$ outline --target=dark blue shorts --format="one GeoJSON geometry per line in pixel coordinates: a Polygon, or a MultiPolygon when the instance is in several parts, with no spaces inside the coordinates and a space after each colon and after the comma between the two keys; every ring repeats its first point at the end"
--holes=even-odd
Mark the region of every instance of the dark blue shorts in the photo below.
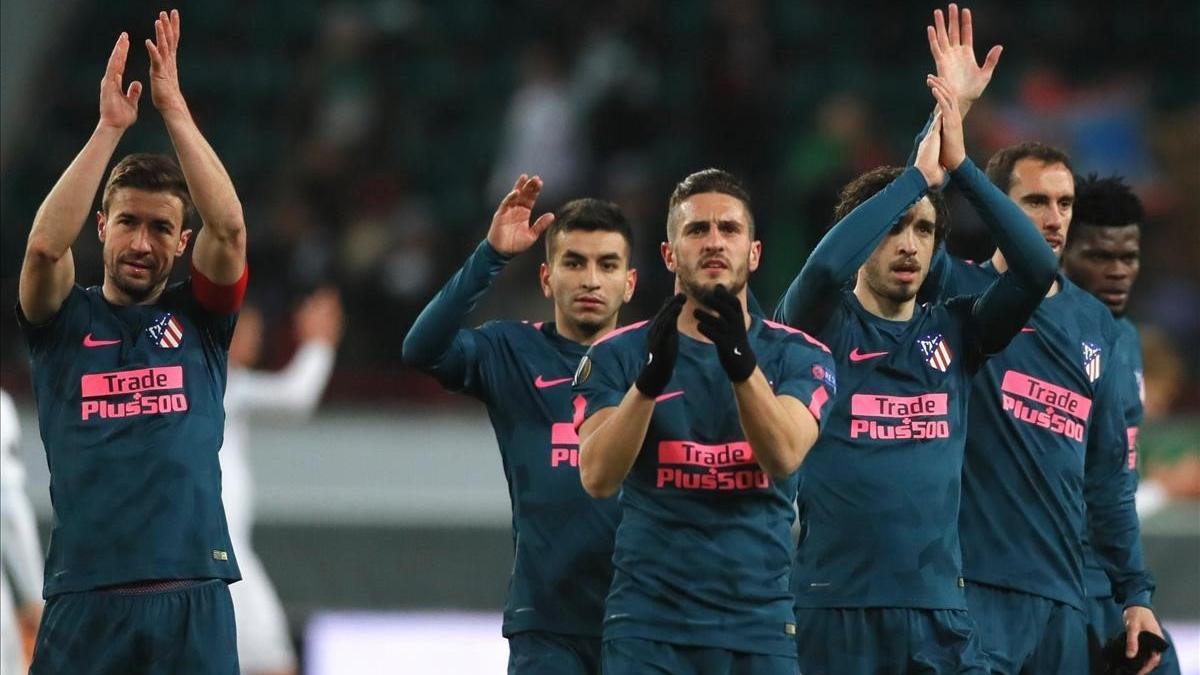
{"type": "Polygon", "coordinates": [[[799,675],[797,661],[791,657],[735,651],[726,649],[691,646],[634,638],[615,638],[603,642],[603,675],[799,675]]]}
{"type": "Polygon", "coordinates": [[[878,675],[917,673],[966,673],[985,675],[989,669],[975,628],[966,611],[898,608],[796,608],[797,647],[800,668],[804,675],[878,675]]]}
{"type": "Polygon", "coordinates": [[[31,675],[172,675],[179,673],[202,675],[238,675],[234,612],[227,584],[223,579],[190,582],[171,582],[166,590],[143,588],[136,590],[99,590],[58,595],[47,600],[35,645],[31,675]]]}
{"type": "Polygon", "coordinates": [[[1069,605],[1040,596],[1003,588],[968,582],[966,592],[969,612],[977,627],[982,646],[996,675],[1016,675],[1020,673],[1087,673],[1086,617],[1082,612],[1069,605]]]}
{"type": "MultiPolygon", "coordinates": [[[[1115,602],[1111,596],[1104,597],[1088,597],[1087,602],[1087,632],[1089,662],[1094,670],[1099,665],[1093,661],[1100,655],[1100,650],[1107,641],[1124,630],[1123,607],[1115,602]]],[[[1158,667],[1151,671],[1151,675],[1180,675],[1180,665],[1171,636],[1164,630],[1164,635],[1170,646],[1168,650],[1162,654],[1162,658],[1158,667]]]]}
{"type": "Polygon", "coordinates": [[[508,637],[510,653],[508,667],[508,675],[601,675],[601,639],[597,636],[577,636],[538,631],[528,631],[514,634],[508,637]]]}

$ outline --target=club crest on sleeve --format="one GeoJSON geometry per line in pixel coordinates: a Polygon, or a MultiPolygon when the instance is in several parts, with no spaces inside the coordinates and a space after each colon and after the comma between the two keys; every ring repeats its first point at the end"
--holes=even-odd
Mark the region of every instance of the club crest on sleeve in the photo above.
{"type": "Polygon", "coordinates": [[[1101,348],[1093,343],[1082,341],[1083,365],[1090,382],[1094,382],[1100,377],[1101,371],[1101,348]]]}
{"type": "Polygon", "coordinates": [[[577,386],[586,382],[590,376],[592,369],[592,364],[589,356],[584,354],[578,365],[573,378],[572,386],[577,386]]]}
{"type": "Polygon", "coordinates": [[[952,360],[952,355],[942,334],[921,337],[917,340],[926,364],[930,367],[942,372],[946,372],[952,360]]]}
{"type": "Polygon", "coordinates": [[[832,390],[836,390],[836,381],[834,372],[824,367],[820,364],[813,364],[811,371],[812,377],[816,380],[822,382],[832,390]]]}
{"type": "Polygon", "coordinates": [[[172,313],[164,313],[154,320],[152,324],[146,329],[151,340],[155,342],[159,347],[172,349],[177,348],[182,344],[183,334],[183,325],[172,313]]]}

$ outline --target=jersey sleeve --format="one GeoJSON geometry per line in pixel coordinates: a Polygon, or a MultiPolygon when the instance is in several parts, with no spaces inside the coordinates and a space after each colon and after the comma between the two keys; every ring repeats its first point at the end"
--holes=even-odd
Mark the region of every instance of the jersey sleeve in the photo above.
{"type": "MultiPolygon", "coordinates": [[[[18,301],[15,310],[17,321],[32,353],[40,353],[57,349],[67,339],[70,326],[77,314],[86,310],[85,290],[80,286],[75,284],[53,318],[39,324],[32,324],[25,315],[18,301]]],[[[78,340],[84,336],[75,336],[78,340]]]]}
{"type": "MultiPolygon", "coordinates": [[[[637,363],[631,363],[631,346],[623,340],[619,342],[613,341],[604,341],[593,345],[582,359],[576,372],[572,386],[575,393],[582,395],[586,404],[582,418],[576,420],[576,428],[600,409],[618,406],[638,376],[637,363]]],[[[637,343],[642,344],[644,340],[637,343]]]]}
{"type": "Polygon", "coordinates": [[[962,350],[964,357],[964,364],[968,373],[975,374],[983,365],[989,356],[995,352],[989,350],[987,341],[984,333],[984,324],[977,320],[975,313],[979,305],[979,295],[963,295],[948,299],[945,303],[946,309],[961,325],[962,335],[962,350]]]}
{"type": "Polygon", "coordinates": [[[968,157],[952,174],[963,195],[970,201],[987,226],[1008,264],[1008,270],[995,279],[978,298],[971,312],[971,320],[977,324],[975,333],[980,337],[985,354],[1000,352],[1025,324],[1041,302],[1055,277],[1057,260],[1037,229],[1020,208],[990,182],[968,157]]]}
{"type": "Polygon", "coordinates": [[[1124,370],[1119,363],[1109,367],[1102,377],[1096,392],[1085,462],[1084,493],[1088,519],[1089,539],[1098,558],[1112,582],[1115,599],[1127,607],[1132,605],[1149,606],[1154,584],[1144,565],[1134,498],[1135,484],[1131,478],[1127,458],[1127,445],[1124,410],[1118,382],[1124,370]]]}
{"type": "Polygon", "coordinates": [[[481,381],[481,368],[486,359],[492,337],[482,329],[462,329],[461,325],[510,259],[498,252],[484,239],[463,265],[444,285],[420,314],[405,338],[402,349],[404,362],[433,376],[447,389],[480,396],[484,393],[481,381]]]}
{"type": "Polygon", "coordinates": [[[926,180],[915,167],[909,167],[886,187],[858,206],[835,225],[818,243],[778,304],[775,315],[776,321],[816,334],[821,333],[840,301],[842,288],[853,279],[859,269],[887,234],[903,217],[909,208],[927,192],[926,180]]]}
{"type": "Polygon", "coordinates": [[[836,395],[836,375],[834,361],[830,352],[812,343],[817,341],[801,335],[805,340],[804,344],[797,340],[790,344],[785,356],[784,367],[775,386],[776,396],[790,396],[800,401],[809,410],[820,427],[836,395]]]}

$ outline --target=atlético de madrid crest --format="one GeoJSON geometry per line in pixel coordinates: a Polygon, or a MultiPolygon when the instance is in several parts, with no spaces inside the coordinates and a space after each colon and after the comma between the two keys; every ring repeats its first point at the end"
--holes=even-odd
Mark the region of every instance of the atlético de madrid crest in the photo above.
{"type": "Polygon", "coordinates": [[[1101,348],[1093,343],[1082,341],[1083,365],[1090,382],[1094,382],[1100,377],[1101,371],[1101,348]]]}
{"type": "Polygon", "coordinates": [[[952,360],[952,355],[941,333],[923,337],[918,339],[918,343],[926,362],[928,366],[942,372],[946,372],[952,360]]]}
{"type": "Polygon", "coordinates": [[[171,313],[164,313],[155,320],[151,326],[147,328],[148,335],[159,347],[172,349],[177,348],[182,344],[183,332],[182,323],[171,313]]]}

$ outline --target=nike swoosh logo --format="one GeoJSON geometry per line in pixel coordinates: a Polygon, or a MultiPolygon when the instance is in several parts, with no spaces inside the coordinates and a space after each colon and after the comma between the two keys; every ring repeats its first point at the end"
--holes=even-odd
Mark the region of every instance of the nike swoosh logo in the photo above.
{"type": "Polygon", "coordinates": [[[1032,333],[1036,332],[1036,329],[1028,327],[1023,327],[1021,330],[1022,333],[1032,333]]]}
{"type": "Polygon", "coordinates": [[[677,390],[679,391],[670,392],[657,396],[655,399],[656,402],[662,402],[670,399],[675,398],[684,394],[684,390],[677,390]]]}
{"type": "Polygon", "coordinates": [[[560,379],[545,380],[540,374],[534,381],[535,387],[539,389],[547,388],[566,383],[571,381],[573,377],[559,378],[560,379]]]}
{"type": "Polygon", "coordinates": [[[859,362],[887,355],[888,351],[865,353],[860,353],[856,346],[849,354],[849,358],[851,362],[859,362]]]}
{"type": "Polygon", "coordinates": [[[83,346],[90,348],[109,346],[119,344],[122,340],[102,340],[94,339],[91,333],[88,334],[83,337],[83,346]]]}

